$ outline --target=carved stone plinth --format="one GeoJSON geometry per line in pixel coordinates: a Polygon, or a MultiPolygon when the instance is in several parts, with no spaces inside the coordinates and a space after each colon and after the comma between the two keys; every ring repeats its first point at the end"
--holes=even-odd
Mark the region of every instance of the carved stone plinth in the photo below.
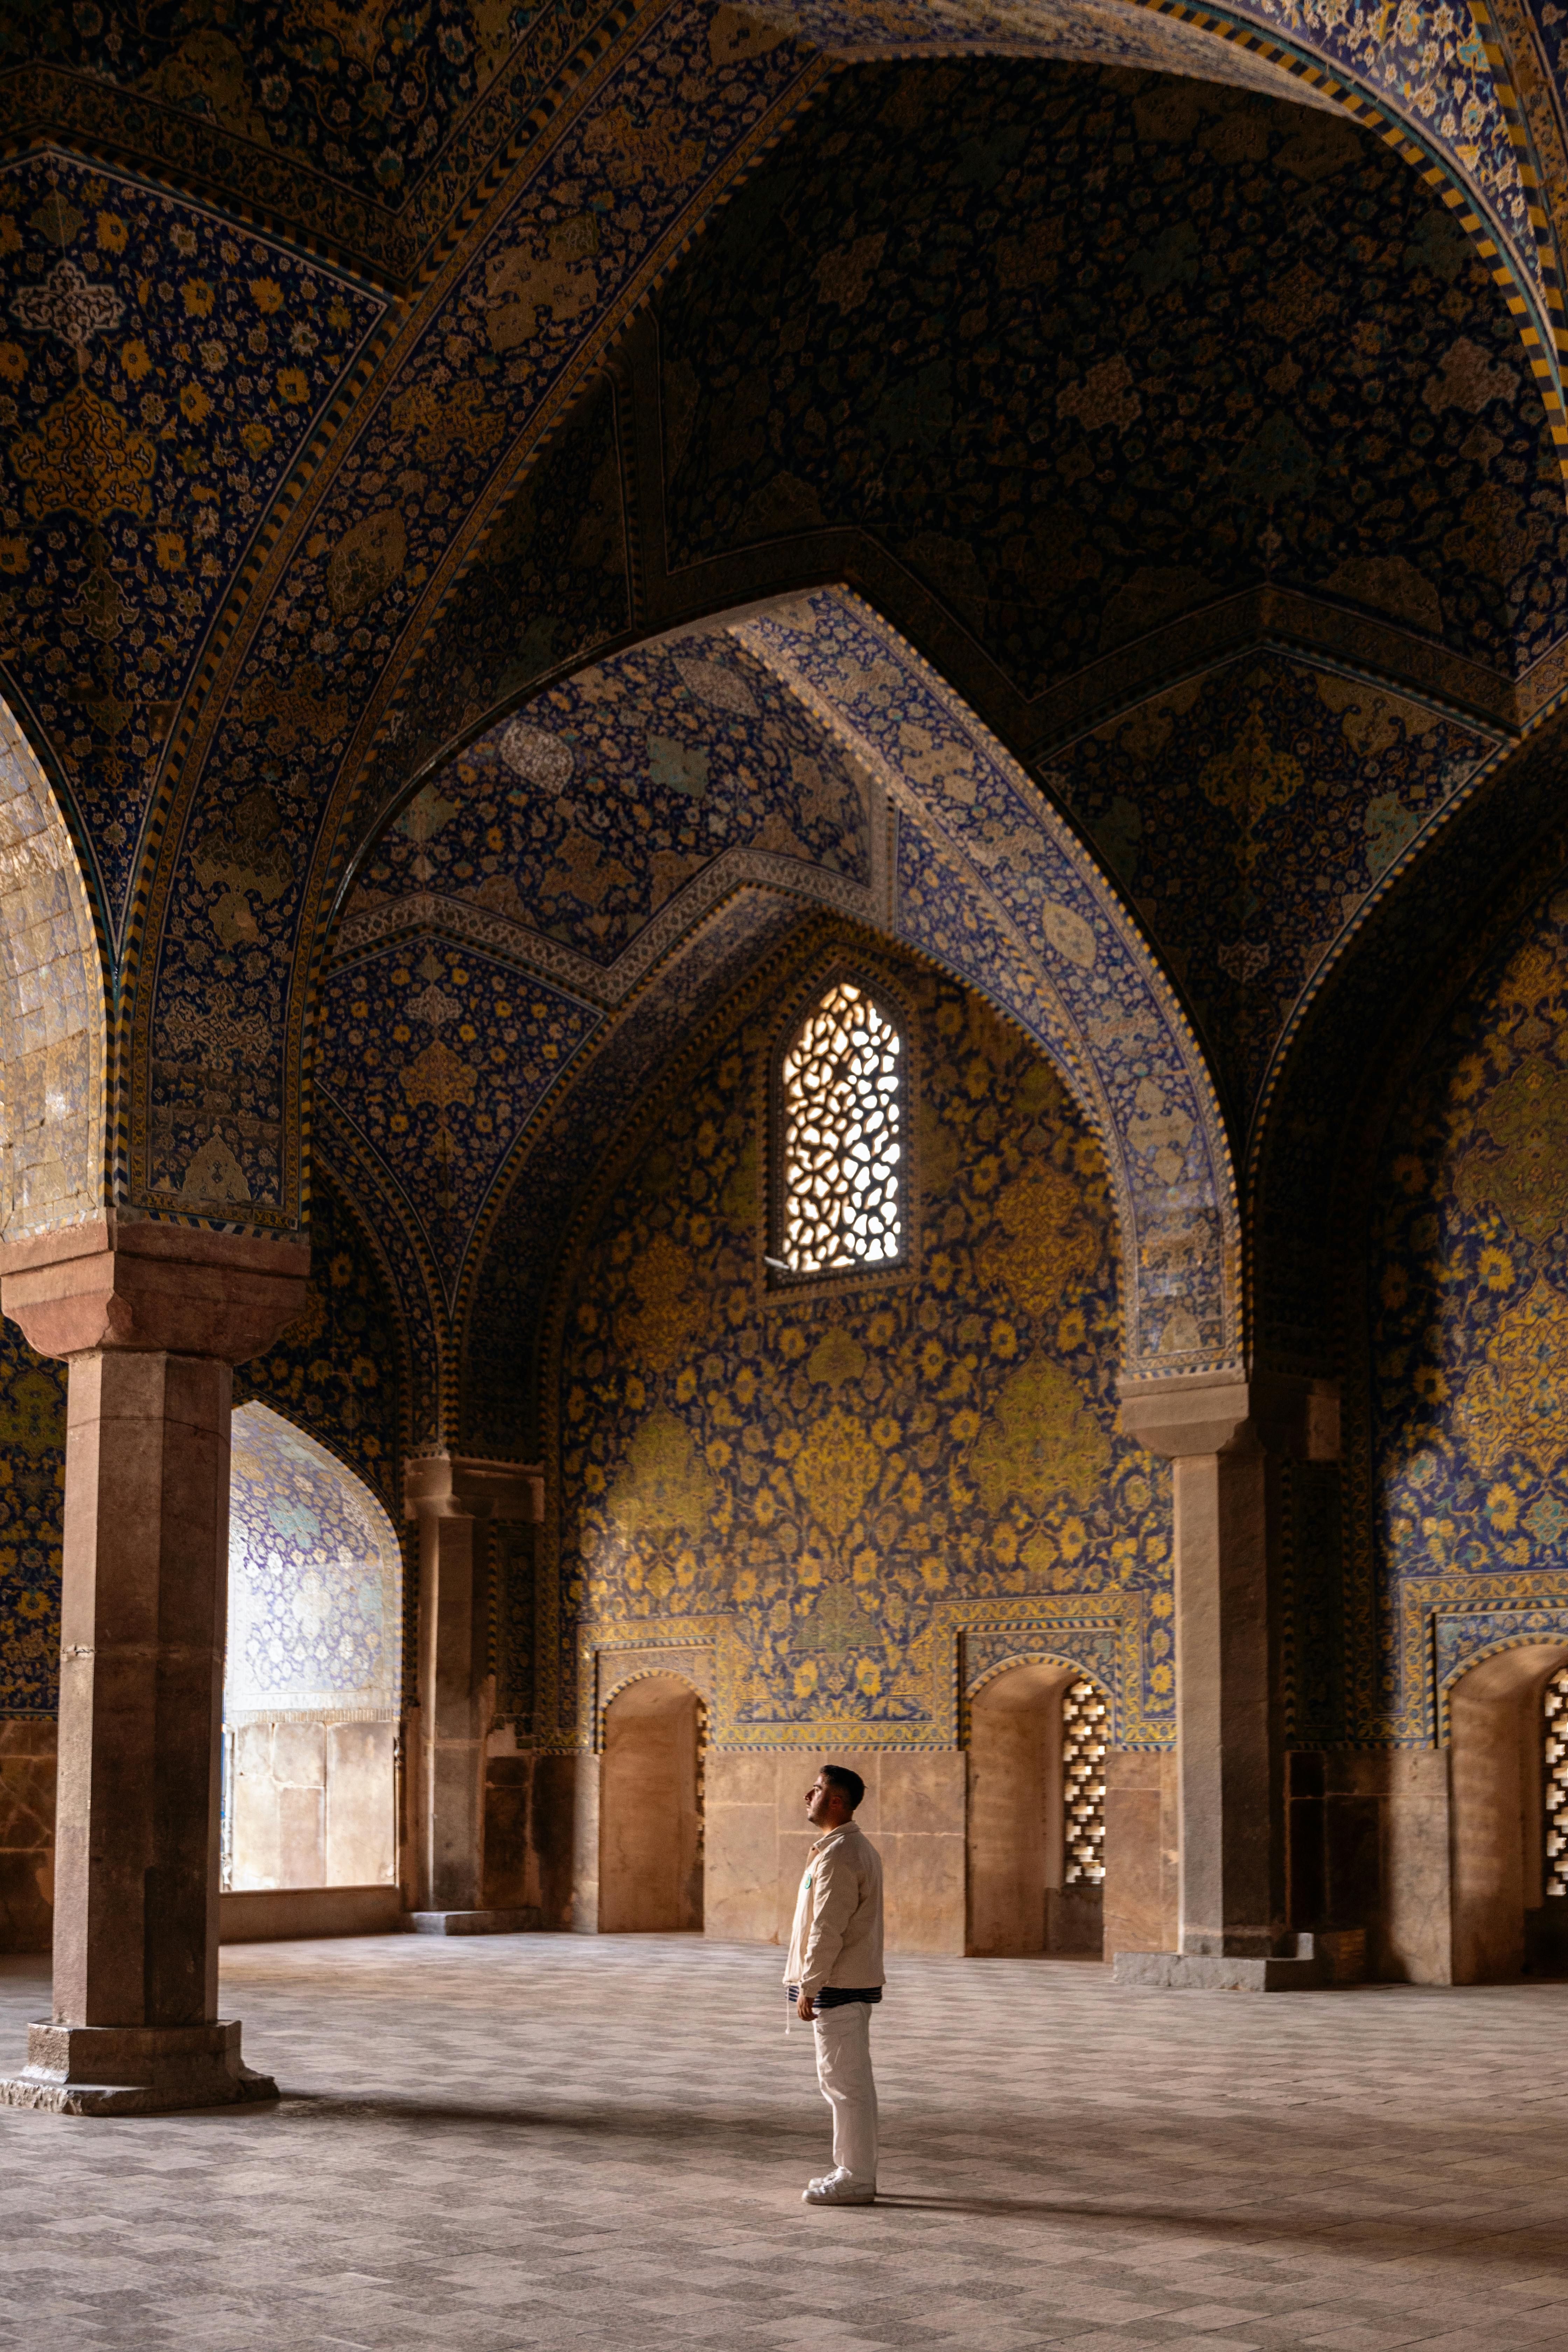
{"type": "Polygon", "coordinates": [[[274,2100],[279,2095],[275,2080],[246,2067],[240,2056],[241,2027],[237,2021],[219,2021],[185,2026],[85,2026],[37,2021],[29,2027],[27,2062],[20,2074],[0,2080],[0,2105],[70,2116],[147,2115],[274,2100]]]}

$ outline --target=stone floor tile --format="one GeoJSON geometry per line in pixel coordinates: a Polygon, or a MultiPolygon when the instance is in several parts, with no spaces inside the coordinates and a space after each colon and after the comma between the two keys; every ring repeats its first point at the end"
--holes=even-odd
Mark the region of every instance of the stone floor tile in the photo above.
{"type": "MultiPolygon", "coordinates": [[[[876,2208],[834,2212],[802,2208],[800,2186],[829,2159],[807,2036],[780,2034],[770,1985],[777,1954],[678,1938],[516,1937],[449,1944],[405,1937],[231,1949],[225,1956],[226,2009],[245,2018],[247,2053],[285,2083],[278,2108],[127,2123],[0,2115],[0,2195],[7,2219],[0,2347],[61,2342],[122,2352],[1363,2352],[1412,2343],[1448,2352],[1529,2352],[1568,2338],[1568,2267],[1559,2227],[1568,2180],[1558,1988],[1390,1989],[1265,2000],[1118,1992],[1100,1969],[1045,1962],[900,1961],[873,2031],[885,2116],[884,2199],[876,2208]],[[677,1968],[690,1997],[671,2014],[667,1984],[677,1968]]],[[[47,1994],[36,1963],[0,1961],[0,2031],[15,2053],[47,1994]]]]}

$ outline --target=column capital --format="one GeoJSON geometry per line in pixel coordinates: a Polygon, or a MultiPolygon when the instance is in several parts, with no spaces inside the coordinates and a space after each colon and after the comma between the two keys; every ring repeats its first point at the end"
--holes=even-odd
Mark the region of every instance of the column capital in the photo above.
{"type": "Polygon", "coordinates": [[[42,1355],[68,1359],[99,1349],[168,1352],[243,1364],[266,1348],[304,1308],[310,1253],[307,1243],[256,1234],[228,1234],[171,1223],[123,1219],[111,1210],[89,1221],[0,1247],[0,1309],[20,1327],[30,1347],[42,1355]]]}
{"type": "Polygon", "coordinates": [[[543,1518],[543,1465],[500,1463],[442,1452],[405,1460],[405,1516],[421,1520],[467,1518],[532,1523],[543,1518]]]}
{"type": "Polygon", "coordinates": [[[1221,1454],[1256,1444],[1278,1454],[1312,1462],[1336,1460],[1340,1451],[1340,1400],[1337,1381],[1275,1373],[1245,1374],[1236,1370],[1159,1378],[1124,1378],[1120,1384],[1120,1426],[1145,1448],[1173,1459],[1221,1454]]]}

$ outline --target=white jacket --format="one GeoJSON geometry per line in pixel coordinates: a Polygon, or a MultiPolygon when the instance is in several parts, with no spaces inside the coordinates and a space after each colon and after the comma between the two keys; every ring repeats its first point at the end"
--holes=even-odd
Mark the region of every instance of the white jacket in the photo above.
{"type": "Polygon", "coordinates": [[[797,1898],[784,1979],[815,1999],[824,1987],[864,1990],[884,1983],[882,1865],[880,1856],[852,1820],[821,1837],[812,1847],[797,1898]]]}

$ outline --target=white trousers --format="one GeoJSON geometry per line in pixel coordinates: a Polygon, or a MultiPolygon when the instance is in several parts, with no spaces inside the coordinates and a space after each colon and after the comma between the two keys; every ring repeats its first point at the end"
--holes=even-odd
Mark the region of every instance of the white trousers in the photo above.
{"type": "Polygon", "coordinates": [[[854,2002],[815,2012],[814,2029],[819,2086],[833,2114],[833,2154],[836,2166],[858,2185],[875,2187],[878,2164],[878,2104],[869,2049],[870,2003],[854,2002]]]}

